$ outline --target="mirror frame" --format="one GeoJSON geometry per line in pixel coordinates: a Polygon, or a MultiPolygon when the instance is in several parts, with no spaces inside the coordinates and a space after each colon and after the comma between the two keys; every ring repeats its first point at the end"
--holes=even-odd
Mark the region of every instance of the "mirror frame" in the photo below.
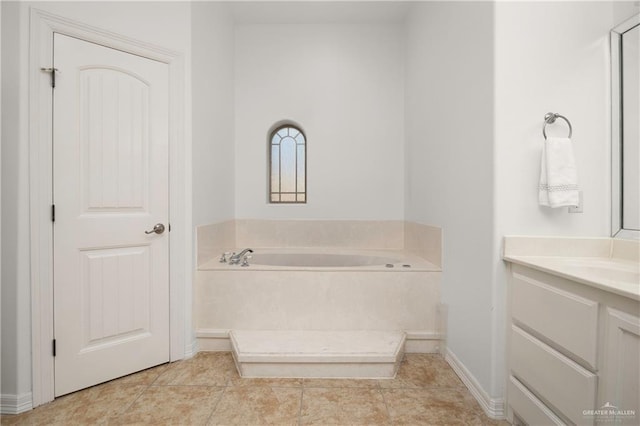
{"type": "Polygon", "coordinates": [[[621,52],[622,34],[640,24],[640,14],[631,17],[615,27],[610,32],[611,54],[611,145],[611,236],[617,238],[640,239],[640,231],[623,229],[622,225],[622,130],[621,63],[621,52]]]}

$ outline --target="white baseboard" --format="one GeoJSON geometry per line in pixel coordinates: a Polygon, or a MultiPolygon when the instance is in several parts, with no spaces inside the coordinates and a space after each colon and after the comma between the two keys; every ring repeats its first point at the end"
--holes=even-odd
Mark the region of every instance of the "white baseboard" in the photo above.
{"type": "Polygon", "coordinates": [[[486,393],[477,380],[461,362],[451,350],[448,347],[446,351],[445,359],[462,381],[480,405],[489,418],[497,420],[502,420],[506,418],[505,403],[504,398],[492,398],[486,393]]]}
{"type": "Polygon", "coordinates": [[[33,408],[32,399],[32,393],[30,392],[19,395],[7,394],[0,394],[0,414],[11,414],[13,415],[22,413],[30,410],[33,408]]]}
{"type": "Polygon", "coordinates": [[[424,331],[406,331],[405,353],[436,353],[439,351],[439,347],[442,341],[442,337],[438,332],[424,331]]]}
{"type": "Polygon", "coordinates": [[[231,352],[231,344],[229,336],[229,330],[225,329],[197,329],[195,333],[198,349],[199,351],[212,352],[220,351],[227,352],[231,352]]]}
{"type": "Polygon", "coordinates": [[[192,341],[185,346],[184,357],[186,359],[192,358],[194,356],[199,352],[198,343],[197,339],[195,337],[192,341]]]}
{"type": "MultiPolygon", "coordinates": [[[[406,331],[405,353],[436,353],[438,352],[442,337],[439,333],[424,331],[406,331]]],[[[195,333],[197,344],[197,350],[202,351],[231,351],[231,345],[229,337],[229,330],[225,329],[198,329],[195,333]]]]}

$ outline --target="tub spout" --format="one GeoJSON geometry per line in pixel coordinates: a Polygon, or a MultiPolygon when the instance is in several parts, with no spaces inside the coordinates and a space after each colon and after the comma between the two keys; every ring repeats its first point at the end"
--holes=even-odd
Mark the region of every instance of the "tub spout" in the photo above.
{"type": "Polygon", "coordinates": [[[242,258],[248,253],[253,253],[253,249],[247,248],[243,250],[240,253],[232,255],[229,259],[229,264],[239,264],[242,258]]]}

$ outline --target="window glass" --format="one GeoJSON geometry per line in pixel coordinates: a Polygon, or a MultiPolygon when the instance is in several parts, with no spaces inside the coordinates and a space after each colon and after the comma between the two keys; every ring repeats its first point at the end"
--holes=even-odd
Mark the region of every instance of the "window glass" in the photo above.
{"type": "Polygon", "coordinates": [[[270,191],[269,198],[270,203],[306,203],[306,139],[304,133],[298,128],[292,125],[285,125],[274,130],[270,136],[270,163],[269,168],[270,172],[269,187],[270,191]]]}

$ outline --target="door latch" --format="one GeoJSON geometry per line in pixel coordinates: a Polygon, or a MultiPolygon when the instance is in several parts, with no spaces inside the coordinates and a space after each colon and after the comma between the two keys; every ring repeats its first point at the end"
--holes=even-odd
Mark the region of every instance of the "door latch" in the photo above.
{"type": "Polygon", "coordinates": [[[44,68],[40,68],[40,70],[51,75],[51,85],[54,89],[55,87],[56,73],[57,73],[61,72],[56,68],[46,68],[42,67],[44,68]]]}

